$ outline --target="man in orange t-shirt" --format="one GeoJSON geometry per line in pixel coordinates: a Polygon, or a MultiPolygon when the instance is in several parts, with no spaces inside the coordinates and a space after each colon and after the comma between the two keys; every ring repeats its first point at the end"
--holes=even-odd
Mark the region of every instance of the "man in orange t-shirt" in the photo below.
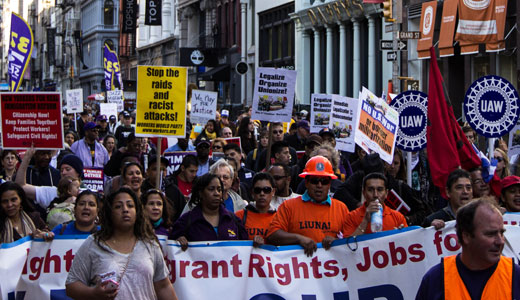
{"type": "Polygon", "coordinates": [[[332,179],[337,178],[333,171],[332,166],[328,159],[322,156],[316,156],[308,160],[303,173],[298,176],[305,178],[306,191],[302,196],[284,201],[279,207],[277,212],[269,228],[267,239],[268,243],[276,245],[290,245],[297,244],[302,246],[306,255],[311,256],[317,249],[316,243],[323,241],[325,237],[341,237],[341,230],[348,213],[348,209],[345,204],[329,196],[329,191],[332,179]]]}
{"type": "Polygon", "coordinates": [[[388,193],[387,179],[382,173],[370,173],[363,178],[363,194],[365,201],[360,207],[348,214],[346,221],[343,227],[343,233],[344,237],[361,235],[367,233],[372,233],[370,219],[371,221],[371,214],[378,211],[382,205],[383,209],[383,222],[382,231],[392,230],[393,229],[407,227],[407,223],[404,217],[401,213],[390,208],[384,204],[388,193]]]}

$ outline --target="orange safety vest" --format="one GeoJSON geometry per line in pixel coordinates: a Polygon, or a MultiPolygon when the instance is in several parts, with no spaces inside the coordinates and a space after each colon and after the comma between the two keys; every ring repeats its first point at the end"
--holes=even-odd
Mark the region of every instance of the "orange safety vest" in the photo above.
{"type": "MultiPolygon", "coordinates": [[[[502,256],[496,269],[487,282],[482,294],[481,299],[489,299],[512,300],[512,281],[513,263],[511,258],[502,256]]],[[[459,273],[456,264],[456,255],[453,256],[445,257],[443,261],[444,271],[444,294],[446,300],[472,300],[459,273]]]]}

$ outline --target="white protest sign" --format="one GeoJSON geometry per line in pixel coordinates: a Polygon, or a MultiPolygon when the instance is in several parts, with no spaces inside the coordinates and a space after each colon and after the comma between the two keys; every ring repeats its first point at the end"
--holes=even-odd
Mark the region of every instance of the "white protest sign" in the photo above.
{"type": "Polygon", "coordinates": [[[67,114],[78,113],[83,111],[83,90],[81,89],[74,89],[72,90],[67,90],[66,92],[67,110],[67,114]]]}
{"type": "Polygon", "coordinates": [[[355,143],[368,153],[372,150],[378,153],[383,160],[390,164],[392,163],[394,154],[395,145],[399,122],[399,114],[395,109],[388,105],[386,101],[376,96],[364,87],[359,96],[357,119],[358,121],[355,133],[355,143]]]}
{"type": "Polygon", "coordinates": [[[508,150],[508,155],[510,158],[514,155],[516,155],[520,154],[520,117],[517,122],[513,128],[509,133],[508,150]]]}
{"type": "Polygon", "coordinates": [[[290,122],[294,103],[294,92],[297,72],[293,70],[258,67],[256,72],[255,85],[254,89],[253,104],[252,119],[257,120],[273,122],[290,122]]]}
{"type": "Polygon", "coordinates": [[[116,103],[117,105],[117,111],[123,111],[124,109],[123,91],[118,89],[115,90],[107,91],[107,102],[110,103],[116,103]]]}
{"type": "MultiPolygon", "coordinates": [[[[440,258],[456,254],[462,250],[455,233],[455,221],[446,222],[446,227],[438,231],[433,228],[411,228],[357,236],[335,241],[329,250],[324,250],[319,242],[317,252],[308,258],[300,246],[287,246],[275,247],[267,245],[256,248],[252,247],[252,241],[217,241],[189,243],[188,249],[183,252],[176,241],[160,239],[169,275],[179,299],[214,299],[215,295],[225,293],[225,300],[262,299],[293,300],[312,299],[360,300],[373,299],[414,299],[424,274],[433,266],[440,262],[440,258]]],[[[16,299],[15,294],[25,295],[25,299],[55,299],[65,294],[65,281],[75,255],[86,236],[65,236],[59,235],[51,242],[32,240],[28,237],[14,243],[0,245],[0,299],[16,299]]],[[[517,259],[520,248],[520,226],[506,226],[505,237],[507,241],[502,254],[517,259]]]]}
{"type": "Polygon", "coordinates": [[[311,97],[310,125],[310,133],[317,133],[324,128],[329,127],[331,110],[332,99],[332,95],[324,94],[312,94],[311,97]]]}
{"type": "Polygon", "coordinates": [[[332,95],[331,99],[332,101],[332,106],[331,121],[328,127],[329,127],[334,134],[336,139],[336,149],[344,151],[351,152],[355,152],[355,141],[354,139],[357,121],[358,105],[358,99],[346,97],[338,95],[332,95]]]}
{"type": "Polygon", "coordinates": [[[115,116],[117,120],[118,112],[117,103],[100,103],[100,114],[102,115],[106,115],[109,119],[111,115],[115,116]]]}
{"type": "Polygon", "coordinates": [[[192,90],[192,96],[191,101],[192,105],[190,117],[190,120],[192,123],[205,124],[208,120],[215,119],[216,115],[217,100],[218,94],[217,92],[206,91],[202,90],[192,90]]]}

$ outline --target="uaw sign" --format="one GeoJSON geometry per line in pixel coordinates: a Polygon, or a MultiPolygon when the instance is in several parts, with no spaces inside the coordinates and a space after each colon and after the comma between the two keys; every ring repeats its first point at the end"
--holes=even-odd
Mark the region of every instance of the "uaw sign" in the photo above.
{"type": "Polygon", "coordinates": [[[396,146],[401,150],[413,152],[418,151],[426,147],[427,106],[428,98],[427,94],[419,91],[405,91],[394,98],[390,104],[399,114],[399,127],[396,142],[396,146]]]}
{"type": "Polygon", "coordinates": [[[500,137],[509,132],[515,125],[519,117],[519,97],[517,92],[513,85],[504,78],[494,75],[488,75],[480,78],[474,82],[467,91],[464,102],[464,113],[467,120],[471,127],[479,134],[489,138],[500,137]]]}

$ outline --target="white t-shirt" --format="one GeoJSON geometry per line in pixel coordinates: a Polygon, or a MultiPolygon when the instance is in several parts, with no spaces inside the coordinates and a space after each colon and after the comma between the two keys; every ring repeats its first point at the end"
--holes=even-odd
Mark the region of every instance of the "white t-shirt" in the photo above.
{"type": "Polygon", "coordinates": [[[66,280],[66,285],[79,281],[88,286],[94,286],[100,279],[99,275],[114,271],[119,285],[119,291],[115,299],[143,300],[148,299],[157,299],[153,283],[162,280],[168,276],[168,271],[159,245],[155,243],[151,244],[140,241],[137,242],[132,253],[128,254],[121,253],[111,248],[106,243],[100,242],[105,249],[100,248],[93,235],[90,235],[85,241],[79,249],[74,258],[70,271],[66,280]],[[120,279],[126,264],[129,259],[128,265],[122,279],[120,279]]]}
{"type": "Polygon", "coordinates": [[[36,197],[35,201],[39,206],[43,208],[47,208],[52,201],[57,197],[57,187],[53,186],[35,186],[35,191],[36,197]]]}

